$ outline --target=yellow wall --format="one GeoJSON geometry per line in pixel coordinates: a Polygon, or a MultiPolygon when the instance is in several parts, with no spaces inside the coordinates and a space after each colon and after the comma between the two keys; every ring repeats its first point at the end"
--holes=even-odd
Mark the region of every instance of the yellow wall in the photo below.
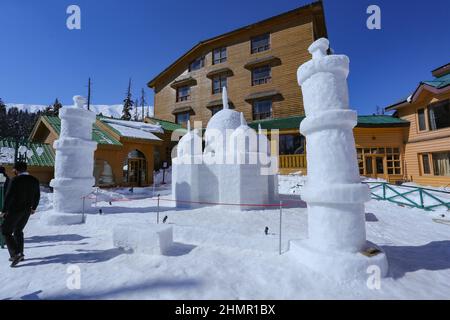
{"type": "Polygon", "coordinates": [[[420,153],[427,153],[445,151],[450,151],[450,128],[446,128],[437,130],[429,130],[428,117],[428,105],[432,103],[444,100],[450,98],[450,91],[439,95],[435,95],[427,91],[422,91],[418,99],[409,105],[398,108],[398,115],[403,119],[410,121],[411,125],[408,134],[408,139],[405,147],[406,175],[409,180],[423,185],[440,186],[446,186],[450,184],[450,177],[444,176],[434,176],[434,174],[426,175],[422,173],[420,157],[420,153]],[[426,130],[419,131],[417,110],[425,108],[425,117],[427,126],[426,130]]]}

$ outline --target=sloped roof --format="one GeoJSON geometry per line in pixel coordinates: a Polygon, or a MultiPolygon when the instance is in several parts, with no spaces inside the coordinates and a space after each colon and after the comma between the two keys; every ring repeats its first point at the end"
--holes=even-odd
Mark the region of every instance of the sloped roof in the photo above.
{"type": "Polygon", "coordinates": [[[449,64],[448,64],[434,70],[432,74],[437,74],[438,71],[441,72],[440,75],[435,77],[434,79],[420,82],[410,97],[407,98],[386,107],[385,110],[390,111],[409,104],[410,103],[415,101],[419,93],[424,89],[435,93],[439,93],[443,90],[448,90],[445,88],[450,88],[450,81],[449,64]]]}
{"type": "Polygon", "coordinates": [[[422,82],[438,89],[443,88],[449,85],[450,85],[450,74],[447,74],[440,77],[437,77],[433,80],[427,81],[422,82]]]}
{"type": "MultiPolygon", "coordinates": [[[[25,145],[27,148],[32,150],[34,154],[28,161],[28,166],[39,166],[50,167],[54,166],[55,159],[55,155],[52,147],[48,144],[44,144],[31,142],[23,143],[19,145],[25,145]],[[44,152],[39,156],[37,150],[40,146],[44,152]]],[[[15,148],[15,141],[11,139],[0,139],[0,148],[4,147],[11,148],[15,148]]],[[[3,163],[7,163],[11,164],[13,161],[3,161],[3,163]]]]}
{"type": "MultiPolygon", "coordinates": [[[[113,136],[104,130],[98,127],[98,126],[95,122],[93,126],[92,139],[95,141],[100,144],[107,145],[117,145],[121,146],[122,144],[113,136]]],[[[60,134],[61,126],[61,121],[59,117],[53,116],[42,116],[45,121],[53,128],[58,135],[60,134]]]]}
{"type": "MultiPolygon", "coordinates": [[[[361,116],[358,116],[358,122],[357,127],[397,127],[410,126],[408,121],[391,116],[387,115],[365,115],[361,116]]],[[[270,130],[275,129],[285,130],[292,129],[298,129],[302,120],[306,117],[302,116],[292,116],[290,117],[274,119],[267,119],[254,121],[248,125],[257,130],[260,124],[262,129],[270,130]]]]}

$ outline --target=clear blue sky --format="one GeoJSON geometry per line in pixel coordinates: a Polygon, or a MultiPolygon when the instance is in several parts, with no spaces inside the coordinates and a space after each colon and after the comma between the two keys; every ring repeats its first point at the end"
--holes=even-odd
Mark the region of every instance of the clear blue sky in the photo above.
{"type": "MultiPolygon", "coordinates": [[[[148,81],[199,41],[272,16],[311,2],[303,0],[238,0],[218,1],[194,0],[188,1],[172,0],[156,1],[150,0],[0,0],[0,96],[5,102],[16,103],[50,104],[56,96],[65,104],[71,103],[71,97],[76,94],[86,94],[87,77],[93,77],[93,104],[113,104],[123,102],[129,76],[133,78],[135,95],[144,87],[149,100],[153,105],[153,92],[145,86],[148,81]],[[82,29],[70,31],[66,27],[66,8],[71,4],[80,5],[82,13],[82,29]]],[[[351,58],[351,71],[349,79],[351,105],[363,115],[375,112],[376,105],[385,106],[407,96],[420,81],[431,78],[431,70],[450,61],[450,2],[446,0],[421,1],[393,0],[325,0],[326,20],[331,44],[336,53],[344,53],[351,58]],[[366,25],[366,9],[371,3],[381,6],[382,30],[367,30],[366,25]]]]}

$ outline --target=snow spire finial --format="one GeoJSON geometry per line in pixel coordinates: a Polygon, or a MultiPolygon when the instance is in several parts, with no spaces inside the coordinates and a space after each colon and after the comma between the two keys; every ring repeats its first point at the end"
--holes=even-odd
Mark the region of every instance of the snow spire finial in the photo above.
{"type": "Polygon", "coordinates": [[[243,112],[241,112],[240,115],[241,126],[247,126],[247,123],[244,116],[243,112]]]}
{"type": "Polygon", "coordinates": [[[258,134],[262,134],[262,131],[261,124],[258,124],[258,134]]]}
{"type": "Polygon", "coordinates": [[[190,132],[191,131],[190,122],[188,119],[187,124],[187,131],[190,132]]]}
{"type": "Polygon", "coordinates": [[[228,100],[227,90],[226,87],[223,87],[222,90],[222,97],[223,109],[229,109],[228,100]]]}
{"type": "Polygon", "coordinates": [[[327,51],[329,48],[329,40],[325,38],[321,38],[317,40],[308,48],[308,50],[312,56],[313,59],[319,59],[326,56],[327,55],[327,51]]]}

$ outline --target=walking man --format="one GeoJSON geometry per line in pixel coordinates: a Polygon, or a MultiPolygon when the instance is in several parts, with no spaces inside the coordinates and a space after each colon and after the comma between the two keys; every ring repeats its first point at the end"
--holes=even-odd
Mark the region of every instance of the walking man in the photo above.
{"type": "Polygon", "coordinates": [[[15,177],[9,183],[8,189],[6,193],[3,210],[4,221],[2,225],[2,232],[10,255],[11,267],[15,267],[19,262],[24,260],[24,236],[23,231],[29,219],[30,215],[34,213],[39,203],[40,195],[39,181],[34,177],[28,174],[27,169],[27,164],[24,162],[17,162],[14,166],[13,170],[15,177]]]}

